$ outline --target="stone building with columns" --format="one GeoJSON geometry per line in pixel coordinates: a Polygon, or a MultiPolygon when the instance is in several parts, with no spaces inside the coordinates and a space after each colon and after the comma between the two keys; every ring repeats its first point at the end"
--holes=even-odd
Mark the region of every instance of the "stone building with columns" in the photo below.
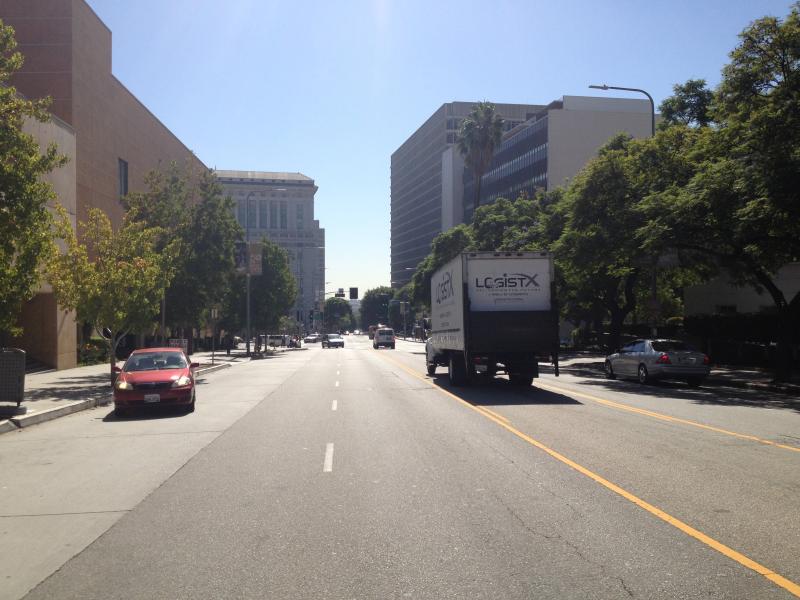
{"type": "Polygon", "coordinates": [[[291,270],[297,282],[298,296],[290,315],[304,325],[307,330],[312,327],[311,311],[315,308],[315,303],[324,292],[325,252],[325,231],[314,217],[314,197],[317,190],[314,180],[300,173],[247,171],[217,170],[215,174],[223,189],[235,202],[234,212],[237,220],[244,231],[247,241],[259,241],[266,238],[284,248],[289,256],[291,270]]]}

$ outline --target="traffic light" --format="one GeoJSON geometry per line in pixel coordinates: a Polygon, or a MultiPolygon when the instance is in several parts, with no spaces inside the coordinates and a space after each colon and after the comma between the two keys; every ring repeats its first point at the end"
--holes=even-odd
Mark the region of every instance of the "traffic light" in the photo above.
{"type": "Polygon", "coordinates": [[[358,299],[358,288],[356,287],[350,287],[349,290],[349,298],[350,300],[354,300],[358,299]]]}

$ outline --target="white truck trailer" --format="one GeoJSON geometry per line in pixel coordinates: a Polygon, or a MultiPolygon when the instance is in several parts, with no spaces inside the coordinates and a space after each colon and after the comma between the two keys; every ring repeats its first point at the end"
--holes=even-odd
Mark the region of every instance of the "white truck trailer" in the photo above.
{"type": "Polygon", "coordinates": [[[506,372],[512,385],[530,386],[534,377],[538,377],[538,359],[551,360],[558,376],[558,313],[555,298],[552,256],[546,252],[475,252],[461,254],[434,273],[431,279],[431,335],[426,344],[426,362],[428,375],[434,375],[437,365],[446,365],[452,385],[462,385],[479,376],[490,378],[500,372],[506,372]]]}

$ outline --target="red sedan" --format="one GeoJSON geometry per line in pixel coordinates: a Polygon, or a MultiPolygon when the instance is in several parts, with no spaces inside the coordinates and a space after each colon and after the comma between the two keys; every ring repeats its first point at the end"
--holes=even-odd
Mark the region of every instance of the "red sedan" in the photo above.
{"type": "Polygon", "coordinates": [[[188,412],[193,412],[195,407],[195,385],[193,369],[198,367],[200,363],[190,363],[180,348],[149,348],[134,351],[128,358],[122,368],[114,367],[118,374],[114,387],[114,395],[115,413],[120,416],[127,414],[132,408],[144,406],[161,405],[184,406],[188,412]]]}

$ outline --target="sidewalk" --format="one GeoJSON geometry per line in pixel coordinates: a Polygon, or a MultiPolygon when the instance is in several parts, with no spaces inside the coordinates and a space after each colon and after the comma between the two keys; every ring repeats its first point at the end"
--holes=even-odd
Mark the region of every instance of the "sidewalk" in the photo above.
{"type": "MultiPolygon", "coordinates": [[[[0,403],[0,433],[15,431],[19,428],[25,427],[64,416],[78,411],[110,404],[112,400],[112,390],[109,384],[109,365],[104,363],[59,371],[53,370],[27,374],[25,380],[25,398],[19,410],[15,404],[0,403]]],[[[213,367],[211,363],[211,352],[197,352],[189,358],[194,362],[200,362],[200,368],[195,373],[199,376],[243,362],[249,361],[243,350],[234,350],[229,357],[224,351],[215,353],[213,367]]]]}
{"type": "MultiPolygon", "coordinates": [[[[754,367],[740,366],[736,367],[717,365],[712,367],[709,377],[705,381],[705,385],[718,386],[727,386],[783,393],[800,397],[800,382],[784,383],[776,383],[772,381],[772,373],[765,369],[754,367]]],[[[566,372],[579,374],[582,372],[593,375],[603,371],[605,354],[589,353],[564,353],[559,362],[560,369],[566,372]]]]}

